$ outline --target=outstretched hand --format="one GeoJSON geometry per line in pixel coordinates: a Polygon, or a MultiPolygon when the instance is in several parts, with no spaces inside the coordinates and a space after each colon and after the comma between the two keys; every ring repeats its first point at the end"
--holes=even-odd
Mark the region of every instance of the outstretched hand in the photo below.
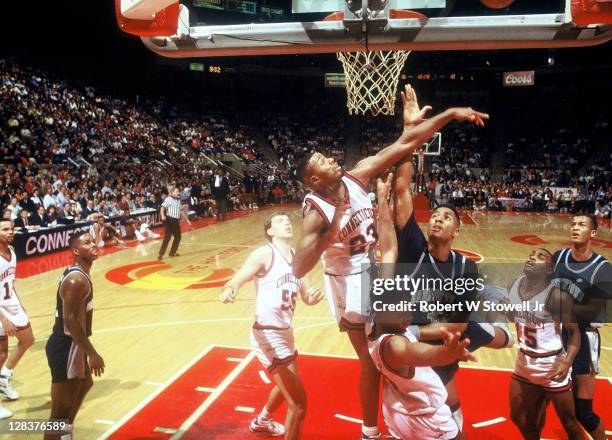
{"type": "Polygon", "coordinates": [[[453,118],[458,121],[468,121],[473,123],[478,126],[483,127],[485,125],[484,121],[489,119],[489,114],[476,111],[470,107],[463,108],[453,108],[453,118]]]}
{"type": "Polygon", "coordinates": [[[413,88],[408,84],[405,85],[405,90],[401,92],[403,107],[403,115],[404,127],[417,125],[423,121],[426,113],[433,108],[430,106],[425,106],[421,109],[419,106],[416,94],[413,88]]]}
{"type": "Polygon", "coordinates": [[[461,340],[461,333],[457,332],[449,333],[446,328],[442,327],[440,329],[444,342],[444,346],[447,350],[448,354],[453,358],[462,361],[476,361],[476,357],[466,349],[470,342],[468,338],[461,340]]]}
{"type": "Polygon", "coordinates": [[[393,179],[393,173],[388,173],[385,180],[379,176],[376,180],[377,188],[377,198],[379,204],[388,201],[391,190],[393,179]]]}
{"type": "Polygon", "coordinates": [[[305,304],[310,305],[314,305],[320,302],[320,301],[324,299],[325,295],[324,294],[320,289],[312,287],[308,289],[304,298],[303,297],[305,304]]]}

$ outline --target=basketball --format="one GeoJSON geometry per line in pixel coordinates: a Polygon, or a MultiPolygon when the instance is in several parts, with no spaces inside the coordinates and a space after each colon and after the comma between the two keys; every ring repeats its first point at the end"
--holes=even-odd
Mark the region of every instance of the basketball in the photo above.
{"type": "Polygon", "coordinates": [[[502,9],[507,7],[511,5],[514,1],[515,0],[481,0],[481,3],[488,7],[488,8],[495,9],[502,9]]]}

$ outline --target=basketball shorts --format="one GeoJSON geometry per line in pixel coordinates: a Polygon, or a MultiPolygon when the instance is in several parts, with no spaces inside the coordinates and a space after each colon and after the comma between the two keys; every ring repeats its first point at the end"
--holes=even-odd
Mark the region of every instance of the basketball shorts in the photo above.
{"type": "Polygon", "coordinates": [[[250,338],[251,344],[260,363],[272,374],[279,367],[287,364],[296,359],[297,353],[295,346],[293,332],[291,328],[285,329],[264,329],[252,328],[250,338]]]}
{"type": "Polygon", "coordinates": [[[392,405],[387,405],[383,402],[382,409],[384,420],[390,434],[396,439],[409,440],[431,440],[435,439],[450,440],[458,438],[460,432],[458,427],[452,416],[450,409],[446,404],[439,408],[437,412],[431,414],[419,415],[408,415],[393,410],[392,405]]]}
{"type": "Polygon", "coordinates": [[[51,371],[52,383],[58,383],[73,379],[86,379],[89,375],[89,368],[86,353],[73,342],[72,338],[53,334],[48,340],[45,349],[49,367],[51,371]]]}
{"type": "MultiPolygon", "coordinates": [[[[600,368],[599,364],[600,362],[601,338],[598,329],[594,327],[588,327],[585,329],[581,329],[581,345],[572,366],[572,375],[599,374],[600,368]]],[[[564,328],[562,335],[563,335],[564,345],[567,346],[567,341],[569,334],[564,328]]]]}
{"type": "Polygon", "coordinates": [[[365,322],[370,314],[370,297],[369,292],[371,283],[372,269],[368,269],[363,272],[349,275],[338,275],[324,274],[325,289],[330,309],[341,331],[354,330],[363,330],[365,326],[365,322]]]}
{"type": "MultiPolygon", "coordinates": [[[[29,319],[26,313],[21,304],[14,304],[6,307],[2,307],[2,312],[7,319],[16,326],[18,331],[30,327],[29,319]]],[[[5,338],[6,334],[0,322],[0,338],[5,338]]]]}
{"type": "Polygon", "coordinates": [[[600,360],[601,340],[599,332],[597,328],[590,327],[581,333],[581,345],[573,364],[573,374],[577,375],[590,374],[599,374],[600,370],[600,360]]]}
{"type": "Polygon", "coordinates": [[[564,358],[565,354],[563,352],[557,355],[542,357],[536,357],[526,354],[522,351],[519,351],[512,376],[515,380],[526,383],[539,386],[549,392],[561,392],[571,389],[571,369],[567,376],[560,382],[553,381],[547,377],[554,371],[555,363],[564,358]]]}

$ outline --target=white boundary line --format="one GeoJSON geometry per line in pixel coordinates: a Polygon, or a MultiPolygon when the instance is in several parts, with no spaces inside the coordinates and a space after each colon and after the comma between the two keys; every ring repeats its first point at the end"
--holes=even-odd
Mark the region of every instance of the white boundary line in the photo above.
{"type": "Polygon", "coordinates": [[[196,387],[195,390],[199,392],[211,393],[215,391],[215,388],[209,387],[196,387]]]}
{"type": "Polygon", "coordinates": [[[97,440],[102,440],[106,439],[129,420],[139,411],[160,394],[171,384],[215,347],[212,343],[198,354],[154,391],[150,393],[147,397],[134,407],[125,415],[105,432],[97,440]]]}
{"type": "Polygon", "coordinates": [[[109,420],[103,419],[96,419],[95,422],[96,424],[113,425],[117,422],[109,420]]]}
{"type": "Polygon", "coordinates": [[[170,437],[170,440],[179,440],[202,415],[229,386],[233,381],[248,365],[255,357],[255,354],[252,350],[232,371],[221,383],[216,389],[191,415],[187,420],[185,420],[176,433],[170,437]]]}
{"type": "Polygon", "coordinates": [[[466,211],[463,213],[468,216],[474,223],[476,226],[480,226],[478,222],[466,211]]]}
{"type": "Polygon", "coordinates": [[[506,421],[507,419],[503,417],[500,417],[486,421],[472,424],[473,428],[479,428],[499,423],[506,421]]]}
{"type": "Polygon", "coordinates": [[[334,415],[334,417],[351,422],[359,424],[363,424],[363,421],[360,419],[349,417],[338,413],[334,415]]]}
{"type": "Polygon", "coordinates": [[[261,379],[264,383],[269,384],[271,383],[270,379],[269,379],[263,370],[259,370],[259,375],[261,379]]]}
{"type": "MultiPolygon", "coordinates": [[[[225,247],[229,248],[233,247],[240,248],[252,248],[262,246],[260,245],[230,245],[226,244],[208,243],[191,243],[185,242],[184,245],[202,247],[210,246],[213,247],[225,247]]],[[[263,243],[266,241],[264,240],[261,242],[263,243]]]]}

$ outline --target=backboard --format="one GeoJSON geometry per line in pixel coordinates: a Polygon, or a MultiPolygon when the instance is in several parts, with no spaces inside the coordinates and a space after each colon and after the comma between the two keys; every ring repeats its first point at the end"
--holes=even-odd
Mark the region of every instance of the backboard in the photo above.
{"type": "MultiPolygon", "coordinates": [[[[155,37],[155,25],[145,29],[132,29],[131,22],[118,14],[118,21],[122,30],[141,36],[146,46],[160,55],[170,57],[192,57],[319,53],[331,53],[341,51],[390,50],[460,50],[573,47],[599,44],[612,39],[612,3],[598,3],[594,0],[514,0],[508,7],[497,9],[487,7],[484,3],[492,0],[346,0],[180,0],[178,18],[173,36],[164,31],[155,37]],[[427,19],[403,18],[392,18],[391,9],[412,9],[425,15],[427,19]],[[343,20],[329,21],[323,19],[335,10],[345,13],[343,20]]],[[[166,5],[165,0],[115,0],[119,6],[130,1],[133,10],[139,10],[139,17],[146,16],[146,11],[141,5],[151,4],[151,15],[155,20],[160,14],[154,12],[155,5],[166,5]]]]}

